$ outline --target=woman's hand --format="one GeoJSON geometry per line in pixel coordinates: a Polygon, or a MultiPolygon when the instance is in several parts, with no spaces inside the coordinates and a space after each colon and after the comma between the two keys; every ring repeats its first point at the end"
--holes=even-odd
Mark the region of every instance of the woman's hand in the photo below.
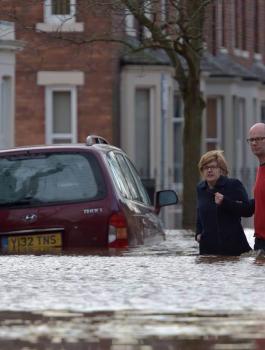
{"type": "Polygon", "coordinates": [[[222,194],[218,192],[216,192],[215,195],[215,202],[217,205],[221,205],[222,202],[224,197],[223,194],[222,194]]]}
{"type": "Polygon", "coordinates": [[[196,241],[199,242],[200,242],[201,238],[201,234],[198,234],[196,237],[196,241]]]}

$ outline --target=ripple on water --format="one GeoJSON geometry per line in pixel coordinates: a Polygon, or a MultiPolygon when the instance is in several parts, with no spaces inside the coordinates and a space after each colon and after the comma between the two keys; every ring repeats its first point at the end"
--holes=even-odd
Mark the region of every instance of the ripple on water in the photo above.
{"type": "Polygon", "coordinates": [[[221,310],[240,311],[265,309],[263,300],[264,290],[264,278],[263,265],[265,259],[258,259],[254,252],[240,257],[201,257],[197,255],[197,246],[192,233],[181,230],[168,232],[166,241],[151,247],[138,247],[125,252],[120,256],[87,255],[79,256],[0,256],[0,263],[1,267],[0,272],[1,285],[0,290],[0,310],[23,310],[27,311],[46,310],[68,310],[85,312],[105,310],[145,310],[181,312],[213,310],[217,312],[221,310]]]}
{"type": "MultiPolygon", "coordinates": [[[[239,257],[198,256],[198,248],[192,233],[181,230],[168,232],[166,241],[149,247],[137,247],[112,256],[104,253],[78,256],[0,256],[0,348],[22,349],[21,342],[25,342],[30,349],[45,341],[48,345],[43,348],[51,348],[70,349],[61,344],[72,344],[76,350],[83,349],[84,344],[94,344],[91,349],[123,350],[125,343],[131,349],[138,350],[171,349],[176,348],[192,350],[223,349],[263,349],[265,328],[264,283],[264,256],[252,252],[239,257]]],[[[252,232],[248,231],[250,239],[252,232]]]]}

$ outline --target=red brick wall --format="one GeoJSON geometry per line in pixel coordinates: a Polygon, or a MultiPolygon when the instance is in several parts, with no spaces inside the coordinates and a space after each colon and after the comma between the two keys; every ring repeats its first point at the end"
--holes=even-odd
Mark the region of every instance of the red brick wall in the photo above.
{"type": "Polygon", "coordinates": [[[85,84],[78,87],[78,141],[83,142],[88,134],[96,133],[113,142],[113,112],[113,82],[117,77],[117,51],[106,43],[88,45],[82,42],[92,37],[96,29],[107,33],[111,31],[111,16],[106,16],[106,12],[94,14],[86,12],[84,8],[77,16],[77,22],[83,22],[85,31],[81,33],[63,33],[65,40],[53,38],[49,34],[37,33],[35,27],[37,23],[43,22],[43,2],[28,0],[23,1],[18,0],[8,3],[13,6],[8,12],[9,20],[12,20],[12,15],[16,15],[16,38],[25,42],[25,48],[17,54],[16,79],[16,108],[15,127],[16,131],[15,140],[16,145],[35,144],[45,143],[45,122],[44,97],[45,87],[37,85],[37,72],[46,70],[67,71],[77,70],[85,73],[85,84]]]}
{"type": "Polygon", "coordinates": [[[220,38],[222,36],[219,32],[223,30],[225,38],[225,48],[227,48],[230,55],[232,55],[235,60],[249,68],[253,64],[255,49],[255,40],[258,40],[259,53],[261,53],[263,57],[263,63],[265,63],[264,59],[265,51],[265,0],[219,0],[221,1],[216,1],[207,8],[206,13],[204,34],[208,49],[214,54],[218,53],[220,48],[222,45],[220,38]],[[237,24],[237,36],[238,34],[239,49],[243,50],[243,37],[245,32],[246,40],[246,47],[245,51],[249,52],[249,57],[243,57],[240,55],[235,53],[235,28],[237,24]],[[224,6],[224,20],[221,15],[222,6],[224,6]],[[258,10],[256,15],[255,6],[258,6],[258,10]],[[245,24],[244,21],[244,10],[245,12],[245,24]],[[237,12],[235,15],[235,9],[237,7],[237,12]]]}

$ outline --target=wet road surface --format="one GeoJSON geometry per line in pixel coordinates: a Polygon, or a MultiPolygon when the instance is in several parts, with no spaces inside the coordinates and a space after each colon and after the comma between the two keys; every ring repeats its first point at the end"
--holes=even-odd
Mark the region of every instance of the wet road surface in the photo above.
{"type": "MultiPolygon", "coordinates": [[[[191,232],[183,231],[169,231],[165,242],[149,247],[140,247],[118,253],[99,251],[89,255],[35,256],[0,256],[0,349],[73,349],[132,350],[183,349],[196,350],[265,349],[265,304],[264,300],[265,272],[265,256],[253,252],[237,257],[201,257],[197,255],[197,245],[191,232]]],[[[252,246],[253,240],[249,232],[248,237],[252,246]]]]}

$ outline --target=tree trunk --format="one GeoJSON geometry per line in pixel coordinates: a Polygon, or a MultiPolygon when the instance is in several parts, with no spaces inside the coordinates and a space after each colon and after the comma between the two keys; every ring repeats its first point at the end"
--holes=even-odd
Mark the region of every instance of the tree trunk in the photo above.
{"type": "Polygon", "coordinates": [[[201,95],[199,79],[196,79],[189,77],[189,86],[183,94],[184,106],[184,120],[183,145],[183,207],[182,226],[186,229],[195,229],[196,221],[196,186],[199,180],[199,173],[197,165],[199,161],[201,153],[201,140],[202,118],[202,113],[205,105],[201,95]]]}

